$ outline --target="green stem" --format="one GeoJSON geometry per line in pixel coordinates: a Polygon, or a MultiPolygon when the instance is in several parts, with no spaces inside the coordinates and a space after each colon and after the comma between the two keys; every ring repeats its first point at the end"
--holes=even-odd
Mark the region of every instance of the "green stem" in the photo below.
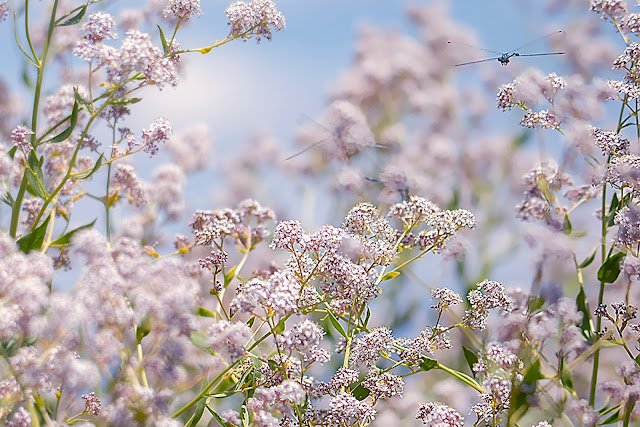
{"type": "MultiPolygon", "coordinates": [[[[59,0],[55,0],[52,7],[51,16],[47,36],[44,43],[42,57],[38,60],[31,43],[28,27],[29,14],[28,16],[29,7],[28,0],[25,3],[25,26],[26,36],[34,56],[37,65],[38,71],[34,95],[31,124],[31,130],[35,133],[31,135],[31,143],[35,151],[37,144],[37,126],[38,114],[46,61],[55,25],[55,17],[59,0]]],[[[27,175],[29,172],[25,171],[17,194],[12,207],[12,212],[9,232],[12,237],[16,236],[21,208],[27,185],[27,175]]]]}

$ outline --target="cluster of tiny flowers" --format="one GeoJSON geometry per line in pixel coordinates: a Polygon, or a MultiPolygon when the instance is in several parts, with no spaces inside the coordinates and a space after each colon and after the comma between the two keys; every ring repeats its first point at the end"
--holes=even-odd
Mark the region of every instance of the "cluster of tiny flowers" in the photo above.
{"type": "Polygon", "coordinates": [[[31,416],[28,410],[23,407],[19,407],[11,416],[11,417],[7,419],[6,427],[24,427],[33,426],[31,416]]]}
{"type": "Polygon", "coordinates": [[[566,88],[566,82],[563,77],[559,76],[555,73],[550,73],[545,77],[545,81],[548,83],[548,87],[544,91],[544,96],[548,99],[546,100],[552,101],[555,97],[559,90],[566,88]]]}
{"type": "Polygon", "coordinates": [[[603,156],[615,154],[628,154],[628,151],[630,143],[628,139],[622,138],[620,134],[614,131],[609,131],[603,130],[597,127],[590,127],[595,143],[602,151],[603,156]]]}
{"type": "Polygon", "coordinates": [[[259,305],[269,316],[279,313],[282,315],[298,312],[298,301],[300,297],[302,286],[300,282],[296,279],[294,275],[287,271],[276,271],[270,275],[267,279],[255,278],[237,287],[235,296],[230,305],[231,313],[241,312],[245,312],[257,314],[263,314],[255,312],[259,305]]]}
{"type": "Polygon", "coordinates": [[[210,269],[212,271],[218,272],[222,270],[226,264],[228,260],[228,255],[226,252],[218,250],[212,250],[210,255],[198,261],[201,267],[210,269]]]}
{"type": "Polygon", "coordinates": [[[266,227],[262,223],[269,220],[275,219],[275,214],[271,209],[262,207],[257,201],[250,199],[246,199],[241,202],[236,209],[217,209],[213,211],[196,211],[192,219],[189,224],[193,229],[193,231],[196,236],[196,243],[200,245],[212,245],[218,239],[222,239],[227,236],[233,237],[245,245],[250,243],[254,245],[260,242],[266,238],[268,234],[266,227]],[[257,219],[258,225],[250,227],[251,218],[257,219]]]}
{"type": "Polygon", "coordinates": [[[396,340],[396,343],[399,348],[396,351],[400,358],[410,365],[417,365],[424,354],[434,355],[434,350],[445,350],[452,347],[450,338],[447,334],[445,328],[441,325],[437,325],[433,330],[429,327],[423,330],[414,338],[401,338],[396,340]]]}
{"type": "Polygon", "coordinates": [[[447,426],[454,427],[464,427],[464,418],[458,411],[446,404],[438,402],[428,402],[420,405],[415,419],[422,419],[423,424],[434,427],[443,427],[447,426]]]}
{"type": "Polygon", "coordinates": [[[439,300],[437,304],[430,307],[436,309],[440,312],[446,310],[449,306],[462,303],[463,300],[461,296],[453,291],[447,288],[439,288],[431,290],[431,298],[439,300]]]}
{"type": "Polygon", "coordinates": [[[29,152],[32,147],[30,142],[26,137],[35,133],[24,125],[20,125],[11,132],[11,138],[14,147],[25,153],[29,152]]]}
{"type": "Polygon", "coordinates": [[[118,190],[122,191],[126,191],[126,195],[130,203],[137,207],[143,207],[146,203],[145,193],[136,175],[132,166],[119,163],[115,165],[115,172],[112,178],[111,188],[110,191],[114,192],[118,190]]]}
{"type": "Polygon", "coordinates": [[[411,225],[415,225],[419,223],[428,221],[434,214],[440,211],[440,208],[435,204],[424,198],[416,196],[411,196],[410,199],[397,203],[390,207],[388,217],[395,217],[401,219],[406,224],[411,225]]]}
{"type": "Polygon", "coordinates": [[[361,384],[370,391],[372,396],[375,400],[380,399],[388,399],[399,394],[401,397],[404,387],[404,381],[401,377],[391,373],[392,372],[384,372],[380,373],[373,373],[366,378],[361,384]]]}
{"type": "Polygon", "coordinates": [[[269,0],[252,0],[250,3],[239,1],[230,5],[226,10],[226,15],[229,21],[231,27],[230,34],[235,37],[242,37],[246,40],[255,34],[258,42],[263,37],[268,40],[272,40],[272,28],[279,31],[286,27],[286,22],[284,16],[277,10],[273,1],[269,0]]]}
{"type": "Polygon", "coordinates": [[[273,249],[279,248],[294,252],[296,244],[303,245],[303,240],[305,235],[303,227],[298,220],[287,220],[285,221],[280,221],[274,231],[274,235],[272,241],[269,246],[273,249]]]}
{"type": "Polygon", "coordinates": [[[497,97],[497,107],[502,110],[505,111],[509,110],[519,104],[515,99],[515,86],[514,82],[509,84],[504,84],[500,86],[499,91],[497,97]]]}
{"type": "Polygon", "coordinates": [[[99,43],[106,39],[113,39],[117,37],[117,33],[113,30],[116,26],[116,23],[111,15],[102,11],[96,13],[89,16],[87,22],[83,23],[81,27],[84,32],[83,39],[84,39],[94,44],[99,43]]]}
{"type": "Polygon", "coordinates": [[[620,209],[614,219],[614,224],[618,225],[618,231],[614,238],[615,244],[619,247],[636,248],[640,242],[640,206],[633,204],[631,206],[620,209]]]}
{"type": "Polygon", "coordinates": [[[198,16],[202,13],[200,7],[200,0],[170,0],[169,4],[162,11],[165,18],[172,16],[176,17],[182,21],[187,21],[193,16],[198,16]]]}
{"type": "Polygon", "coordinates": [[[228,321],[221,321],[212,325],[207,329],[206,333],[209,338],[209,345],[213,351],[227,361],[231,363],[242,358],[246,352],[245,346],[249,341],[252,335],[251,329],[243,322],[237,322],[233,323],[228,321]]]}
{"type": "Polygon", "coordinates": [[[513,300],[509,297],[507,292],[502,284],[494,281],[485,280],[477,284],[478,289],[470,291],[467,297],[472,309],[466,311],[463,321],[469,327],[475,329],[485,329],[488,316],[491,309],[499,308],[507,312],[511,311],[513,307],[513,300]]]}
{"type": "Polygon", "coordinates": [[[253,413],[256,426],[278,426],[278,420],[271,412],[286,416],[294,414],[292,406],[302,404],[306,395],[301,385],[293,380],[286,380],[283,383],[273,387],[261,387],[257,388],[253,396],[247,400],[247,409],[253,413]]]}
{"type": "Polygon", "coordinates": [[[640,33],[640,14],[636,13],[632,13],[625,16],[622,21],[622,28],[627,32],[636,33],[640,33]]]}
{"type": "Polygon", "coordinates": [[[353,348],[349,360],[352,365],[357,366],[365,365],[366,366],[373,366],[380,356],[380,354],[385,352],[390,348],[394,341],[394,338],[390,329],[386,327],[379,327],[366,334],[357,340],[357,342],[353,348]]]}
{"type": "Polygon", "coordinates": [[[619,94],[621,99],[628,97],[636,99],[640,98],[640,89],[638,86],[630,84],[629,83],[617,80],[609,80],[607,83],[610,88],[619,94]]]}
{"type": "Polygon", "coordinates": [[[345,219],[343,227],[347,232],[351,233],[348,240],[345,240],[344,252],[352,258],[363,259],[371,259],[375,264],[382,265],[388,265],[394,260],[397,254],[397,249],[395,245],[396,232],[386,218],[382,217],[374,206],[368,203],[361,203],[350,210],[345,219]],[[351,251],[347,247],[349,242],[352,243],[351,251]]]}
{"type": "Polygon", "coordinates": [[[558,191],[564,186],[573,184],[571,177],[549,162],[544,162],[531,170],[528,174],[523,177],[523,182],[528,188],[523,194],[523,200],[516,208],[519,218],[526,220],[530,218],[534,218],[543,220],[549,225],[557,225],[559,220],[558,218],[563,216],[562,210],[554,211],[549,199],[549,192],[554,193],[558,191]],[[552,212],[556,213],[555,217],[551,215],[552,212]]]}
{"type": "Polygon", "coordinates": [[[603,19],[606,19],[610,18],[615,19],[624,16],[626,13],[625,5],[624,4],[624,0],[590,0],[590,10],[600,14],[603,19]]]}
{"type": "Polygon", "coordinates": [[[143,150],[153,156],[158,153],[158,144],[167,142],[173,134],[173,130],[169,122],[163,118],[157,118],[151,125],[149,129],[142,130],[142,138],[144,147],[143,150]]]}
{"type": "Polygon", "coordinates": [[[504,378],[511,378],[511,374],[523,368],[524,366],[523,362],[518,358],[519,357],[506,347],[498,343],[494,343],[485,349],[478,361],[473,367],[474,372],[486,375],[490,374],[495,376],[498,375],[504,378]]]}
{"type": "Polygon", "coordinates": [[[625,80],[627,83],[636,84],[640,81],[640,71],[636,65],[640,60],[640,43],[632,42],[625,50],[613,63],[613,69],[622,69],[626,70],[625,80]]]}
{"type": "Polygon", "coordinates": [[[0,22],[4,21],[9,14],[10,11],[7,5],[8,0],[0,4],[0,22]]]}
{"type": "Polygon", "coordinates": [[[560,124],[558,118],[554,112],[550,112],[547,110],[542,110],[538,112],[532,110],[528,110],[525,114],[520,123],[520,125],[524,127],[531,128],[540,127],[545,129],[558,128],[560,124]]]}
{"type": "Polygon", "coordinates": [[[370,404],[364,401],[360,401],[351,394],[344,392],[330,399],[329,404],[329,409],[326,418],[327,425],[352,425],[356,423],[364,425],[368,424],[375,419],[377,412],[370,404]]]}
{"type": "Polygon", "coordinates": [[[97,398],[94,392],[90,392],[81,396],[85,401],[85,412],[91,414],[96,415],[100,412],[101,408],[101,402],[99,398],[97,398]]]}
{"type": "Polygon", "coordinates": [[[605,177],[606,182],[610,183],[617,188],[620,186],[627,186],[633,189],[634,198],[640,196],[640,157],[633,154],[626,155],[614,156],[609,163],[605,177]]]}
{"type": "MultiPolygon", "coordinates": [[[[119,50],[104,46],[95,53],[91,51],[73,52],[78,56],[88,61],[95,60],[99,66],[105,66],[107,75],[107,81],[115,85],[121,85],[127,83],[129,76],[132,72],[142,73],[145,77],[144,84],[155,84],[160,89],[167,85],[175,87],[178,83],[178,76],[177,65],[179,61],[179,55],[165,57],[163,50],[153,45],[151,41],[151,36],[136,30],[129,30],[119,50]]],[[[176,48],[174,43],[171,48],[176,48]]]]}
{"type": "Polygon", "coordinates": [[[303,322],[297,323],[291,328],[287,330],[277,337],[278,344],[289,350],[296,350],[300,352],[307,350],[319,344],[325,333],[321,326],[309,319],[305,319],[303,322]]]}
{"type": "Polygon", "coordinates": [[[474,405],[471,409],[476,415],[479,420],[483,420],[488,423],[500,418],[498,414],[506,410],[510,407],[510,401],[512,386],[511,381],[488,375],[483,381],[482,388],[488,392],[480,394],[481,402],[474,405]]]}
{"type": "Polygon", "coordinates": [[[418,236],[419,245],[423,248],[432,247],[434,251],[441,252],[444,248],[446,244],[460,229],[464,228],[475,229],[476,221],[475,216],[469,211],[462,209],[453,210],[439,211],[433,214],[426,223],[432,229],[421,231],[418,236]]]}

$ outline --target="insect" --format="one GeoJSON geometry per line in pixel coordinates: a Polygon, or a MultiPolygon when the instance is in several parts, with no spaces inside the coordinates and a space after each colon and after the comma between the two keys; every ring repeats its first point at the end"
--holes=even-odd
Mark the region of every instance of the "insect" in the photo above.
{"type": "Polygon", "coordinates": [[[556,41],[564,38],[565,31],[559,30],[538,38],[515,49],[507,52],[501,52],[480,48],[463,43],[448,41],[448,44],[452,46],[459,46],[478,51],[478,50],[492,55],[492,57],[455,64],[455,66],[462,66],[479,63],[497,60],[503,66],[507,66],[513,57],[529,57],[538,56],[561,55],[566,53],[564,52],[553,51],[547,52],[539,52],[547,45],[553,44],[556,41]]]}

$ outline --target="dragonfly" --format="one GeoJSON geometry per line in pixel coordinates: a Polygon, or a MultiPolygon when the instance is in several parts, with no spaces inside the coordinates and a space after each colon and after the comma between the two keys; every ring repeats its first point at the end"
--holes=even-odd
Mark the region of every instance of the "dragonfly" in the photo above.
{"type": "Polygon", "coordinates": [[[566,53],[564,52],[553,51],[549,52],[540,52],[545,45],[548,45],[555,41],[564,38],[566,32],[559,30],[538,38],[515,49],[507,52],[501,52],[480,48],[463,43],[448,41],[448,44],[455,46],[461,46],[475,50],[481,51],[493,56],[482,59],[455,64],[455,66],[463,66],[497,60],[503,66],[507,66],[510,62],[511,58],[516,57],[529,57],[540,56],[561,55],[566,53]]]}

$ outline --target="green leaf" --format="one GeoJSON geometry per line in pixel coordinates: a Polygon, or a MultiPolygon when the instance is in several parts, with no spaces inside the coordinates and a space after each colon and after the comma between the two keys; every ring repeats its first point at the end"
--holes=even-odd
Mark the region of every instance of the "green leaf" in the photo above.
{"type": "Polygon", "coordinates": [[[75,15],[65,21],[61,23],[56,22],[56,26],[69,26],[74,25],[80,22],[86,13],[87,9],[87,5],[86,4],[74,10],[69,14],[69,15],[77,10],[79,10],[75,15]]]}
{"type": "Polygon", "coordinates": [[[393,272],[386,273],[381,279],[381,281],[389,280],[398,276],[399,274],[400,276],[400,272],[396,271],[391,271],[393,272]]]}
{"type": "Polygon", "coordinates": [[[77,87],[73,86],[74,93],[74,97],[76,101],[80,105],[89,113],[93,113],[93,109],[90,103],[82,97],[82,96],[79,92],[77,87]]]}
{"type": "Polygon", "coordinates": [[[563,360],[562,365],[560,372],[560,378],[562,383],[568,391],[569,390],[572,394],[574,391],[573,380],[573,376],[571,371],[568,367],[566,363],[565,364],[563,360]]]}
{"type": "Polygon", "coordinates": [[[607,283],[613,283],[618,277],[620,273],[620,265],[626,255],[622,252],[617,252],[607,258],[598,271],[597,277],[600,282],[607,283]]]}
{"type": "Polygon", "coordinates": [[[285,327],[285,318],[282,318],[276,326],[276,327],[274,332],[279,335],[280,333],[281,335],[283,331],[284,333],[285,327]]]}
{"type": "Polygon", "coordinates": [[[8,192],[7,192],[2,196],[1,200],[11,208],[13,205],[15,200],[14,200],[12,195],[8,192]]]}
{"type": "Polygon", "coordinates": [[[638,354],[635,358],[636,363],[639,365],[640,365],[640,354],[638,354]]]}
{"type": "Polygon", "coordinates": [[[572,231],[572,225],[568,214],[565,214],[565,215],[563,223],[563,231],[566,235],[570,235],[572,231]]]}
{"type": "Polygon", "coordinates": [[[578,266],[579,269],[581,269],[585,268],[592,263],[595,258],[596,252],[597,252],[597,248],[594,248],[590,255],[583,261],[578,266]]]}
{"type": "Polygon", "coordinates": [[[371,313],[370,309],[367,305],[367,309],[364,322],[363,323],[363,327],[366,328],[367,328],[369,319],[370,319],[371,313]]]}
{"type": "Polygon", "coordinates": [[[39,160],[33,149],[29,152],[28,159],[29,169],[26,170],[27,184],[27,191],[34,196],[44,199],[48,198],[48,195],[44,186],[44,174],[42,169],[43,157],[39,160]]]}
{"type": "Polygon", "coordinates": [[[75,128],[77,122],[79,109],[79,105],[77,99],[73,106],[72,112],[69,119],[70,121],[69,127],[57,135],[50,139],[44,142],[49,143],[54,143],[61,142],[67,139],[71,134],[75,128]]]}
{"type": "Polygon", "coordinates": [[[94,219],[91,223],[81,226],[77,228],[66,233],[51,243],[51,246],[56,247],[68,246],[72,237],[79,231],[84,229],[91,228],[95,225],[97,219],[94,219]]]}
{"type": "Polygon", "coordinates": [[[367,398],[370,394],[370,390],[360,384],[359,384],[352,390],[351,394],[359,401],[361,401],[367,398]]]}
{"type": "Polygon", "coordinates": [[[438,363],[437,360],[432,359],[427,357],[422,357],[420,361],[419,366],[422,371],[429,371],[437,367],[438,363]]]}
{"type": "Polygon", "coordinates": [[[205,333],[198,330],[191,333],[189,338],[194,345],[199,348],[208,353],[212,353],[208,343],[209,339],[205,333]]]}
{"type": "Polygon", "coordinates": [[[467,346],[462,345],[463,353],[469,367],[471,371],[473,376],[475,377],[476,373],[473,369],[473,366],[478,362],[478,358],[477,355],[473,351],[466,347],[467,346]]]}
{"type": "Polygon", "coordinates": [[[256,316],[251,317],[247,322],[246,322],[249,327],[252,327],[253,326],[255,322],[256,316]]]}
{"type": "Polygon", "coordinates": [[[18,246],[22,252],[27,253],[31,250],[37,250],[41,248],[47,229],[50,219],[50,214],[42,224],[35,229],[25,235],[17,241],[18,246]]]}
{"type": "Polygon", "coordinates": [[[327,311],[331,323],[334,327],[343,337],[347,338],[347,333],[339,322],[330,310],[327,311]]]}
{"type": "Polygon", "coordinates": [[[576,304],[578,309],[583,315],[579,325],[583,332],[583,336],[589,340],[592,338],[593,334],[592,335],[591,315],[589,307],[587,298],[583,287],[581,285],[578,295],[576,299],[576,304]]]}
{"type": "Polygon", "coordinates": [[[620,202],[617,196],[617,193],[614,193],[609,208],[609,214],[610,214],[616,211],[620,203],[620,202]]]}
{"type": "Polygon", "coordinates": [[[91,171],[80,172],[80,173],[71,176],[75,179],[81,180],[86,179],[93,175],[93,174],[99,170],[102,165],[102,160],[105,154],[101,154],[91,171]]]}
{"type": "Polygon", "coordinates": [[[599,425],[605,425],[612,424],[616,422],[620,421],[620,412],[619,410],[606,419],[598,424],[599,425]]]}
{"type": "Polygon", "coordinates": [[[235,275],[236,267],[238,266],[233,266],[224,276],[224,287],[226,288],[231,281],[236,277],[235,275]]]}
{"type": "Polygon", "coordinates": [[[160,37],[163,48],[164,53],[166,56],[169,52],[169,47],[163,29],[159,26],[161,25],[157,25],[159,32],[160,37]]]}
{"type": "Polygon", "coordinates": [[[195,313],[199,316],[204,317],[215,317],[215,314],[207,309],[203,307],[198,307],[197,313],[195,313]]]}
{"type": "Polygon", "coordinates": [[[111,105],[120,106],[128,105],[133,104],[140,102],[143,98],[123,98],[125,99],[121,99],[115,100],[110,102],[111,105]]]}
{"type": "Polygon", "coordinates": [[[218,414],[208,405],[206,405],[207,410],[211,413],[212,417],[216,419],[222,426],[227,427],[231,425],[224,422],[224,421],[219,414],[218,414]]]}
{"type": "Polygon", "coordinates": [[[185,427],[196,427],[203,415],[205,407],[207,406],[208,397],[204,396],[198,402],[196,406],[195,412],[185,425],[185,427]]]}

